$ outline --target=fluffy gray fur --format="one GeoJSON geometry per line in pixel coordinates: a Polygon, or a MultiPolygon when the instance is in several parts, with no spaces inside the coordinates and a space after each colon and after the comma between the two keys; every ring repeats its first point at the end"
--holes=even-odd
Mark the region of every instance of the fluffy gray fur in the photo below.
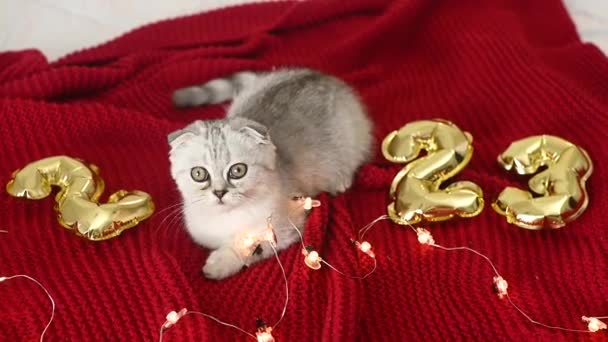
{"type": "MultiPolygon", "coordinates": [[[[266,219],[271,213],[280,251],[298,240],[298,236],[287,220],[288,211],[297,204],[291,198],[302,196],[314,196],[322,192],[336,194],[346,191],[351,185],[357,169],[370,158],[372,145],[372,126],[359,99],[350,87],[336,78],[308,69],[286,69],[265,73],[240,72],[224,79],[216,79],[200,86],[184,88],[176,91],[173,97],[174,103],[181,107],[221,103],[232,98],[232,103],[228,109],[226,119],[209,121],[197,121],[169,136],[171,148],[170,155],[172,175],[183,197],[186,228],[196,242],[213,250],[202,270],[208,278],[221,279],[236,273],[245,265],[273,255],[272,250],[266,245],[261,254],[244,261],[235,248],[235,239],[247,230],[261,233],[266,227],[266,219]],[[247,173],[242,179],[230,179],[230,167],[239,163],[247,165],[247,173]],[[209,176],[208,184],[194,181],[191,174],[194,167],[204,167],[209,176]]],[[[301,229],[304,225],[305,218],[301,209],[291,218],[301,229]]]]}

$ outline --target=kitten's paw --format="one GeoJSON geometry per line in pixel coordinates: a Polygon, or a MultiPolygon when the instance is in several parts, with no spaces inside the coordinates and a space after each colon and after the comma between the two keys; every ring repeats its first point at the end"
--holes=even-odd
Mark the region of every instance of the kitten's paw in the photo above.
{"type": "Polygon", "coordinates": [[[211,279],[220,280],[238,273],[244,265],[234,250],[227,248],[221,248],[212,252],[207,259],[205,264],[202,270],[206,278],[211,279]]]}

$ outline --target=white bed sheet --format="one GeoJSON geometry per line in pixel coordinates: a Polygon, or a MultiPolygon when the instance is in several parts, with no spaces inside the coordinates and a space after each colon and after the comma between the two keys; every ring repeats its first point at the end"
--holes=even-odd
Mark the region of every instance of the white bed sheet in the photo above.
{"type": "MultiPolygon", "coordinates": [[[[71,52],[102,43],[134,28],[154,21],[242,3],[256,2],[253,0],[71,0],[0,0],[0,51],[17,50],[32,48],[40,49],[51,61],[71,52]]],[[[563,0],[574,20],[578,30],[584,40],[595,44],[606,53],[608,53],[608,0],[563,0]]]]}

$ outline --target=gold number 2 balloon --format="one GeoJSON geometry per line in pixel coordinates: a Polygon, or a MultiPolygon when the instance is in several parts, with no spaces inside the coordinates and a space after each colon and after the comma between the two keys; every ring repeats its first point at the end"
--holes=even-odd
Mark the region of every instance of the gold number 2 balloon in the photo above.
{"type": "Polygon", "coordinates": [[[139,191],[130,191],[121,190],[111,195],[107,203],[99,205],[98,200],[104,190],[104,182],[99,176],[98,168],[93,165],[87,165],[79,160],[65,156],[55,156],[33,162],[22,169],[14,172],[12,177],[6,188],[9,194],[16,197],[24,197],[30,199],[41,199],[50,195],[53,185],[61,188],[55,198],[56,202],[55,209],[57,211],[59,223],[65,227],[74,230],[76,234],[92,240],[105,240],[119,235],[123,230],[133,227],[143,220],[151,216],[154,210],[154,204],[149,194],[139,191]]]}
{"type": "Polygon", "coordinates": [[[484,203],[482,190],[478,185],[469,181],[461,181],[450,184],[444,189],[440,189],[441,184],[461,171],[470,161],[473,151],[471,134],[462,131],[453,123],[442,120],[425,120],[410,123],[391,133],[383,140],[382,151],[385,158],[392,162],[408,164],[395,176],[390,189],[390,196],[393,201],[388,207],[388,214],[395,223],[402,224],[406,223],[414,224],[423,220],[430,221],[446,220],[455,216],[466,217],[476,216],[482,211],[484,203]],[[428,153],[424,156],[420,155],[422,150],[428,153]]]}
{"type": "Polygon", "coordinates": [[[561,138],[548,135],[540,135],[525,138],[512,143],[498,158],[498,162],[508,171],[514,171],[522,175],[537,173],[543,167],[547,168],[531,178],[528,183],[530,189],[535,193],[543,196],[534,198],[530,192],[512,187],[505,188],[500,194],[492,206],[498,213],[505,216],[508,222],[524,228],[532,229],[553,228],[560,228],[581,215],[587,207],[588,199],[585,183],[593,171],[593,165],[586,151],[579,147],[561,138]]]}

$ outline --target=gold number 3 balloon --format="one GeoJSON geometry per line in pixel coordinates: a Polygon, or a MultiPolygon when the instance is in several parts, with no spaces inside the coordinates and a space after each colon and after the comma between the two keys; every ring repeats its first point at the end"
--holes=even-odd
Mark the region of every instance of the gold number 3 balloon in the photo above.
{"type": "Polygon", "coordinates": [[[541,135],[526,138],[514,142],[498,157],[498,161],[507,171],[514,171],[522,175],[537,173],[543,167],[547,168],[531,178],[528,183],[530,189],[535,193],[543,196],[534,198],[530,192],[511,187],[505,188],[492,206],[498,213],[505,216],[508,222],[524,228],[532,229],[553,228],[560,228],[581,215],[587,207],[588,199],[585,183],[594,169],[591,160],[586,152],[581,148],[561,138],[548,135],[541,135]]]}
{"type": "Polygon", "coordinates": [[[74,230],[76,234],[92,240],[105,240],[119,235],[123,230],[133,227],[143,220],[151,216],[154,210],[154,205],[149,194],[139,191],[130,191],[121,190],[111,195],[107,203],[99,205],[98,200],[104,190],[104,182],[99,176],[98,168],[93,165],[87,165],[76,159],[64,156],[54,156],[31,163],[22,169],[14,172],[12,180],[7,184],[7,190],[10,195],[17,197],[24,197],[30,199],[41,199],[50,195],[53,185],[62,188],[55,197],[59,223],[65,227],[74,230]]]}
{"type": "Polygon", "coordinates": [[[455,216],[466,217],[476,216],[482,211],[484,203],[482,190],[478,185],[469,181],[461,181],[450,184],[444,189],[440,189],[441,184],[461,171],[470,161],[473,151],[471,135],[460,130],[456,125],[444,120],[425,120],[410,123],[391,133],[383,140],[382,151],[385,158],[392,162],[408,164],[395,176],[390,189],[390,196],[393,201],[388,208],[388,214],[395,223],[402,224],[406,223],[414,224],[423,220],[430,221],[446,220],[455,216]],[[423,149],[428,153],[424,156],[419,155],[423,149]]]}

